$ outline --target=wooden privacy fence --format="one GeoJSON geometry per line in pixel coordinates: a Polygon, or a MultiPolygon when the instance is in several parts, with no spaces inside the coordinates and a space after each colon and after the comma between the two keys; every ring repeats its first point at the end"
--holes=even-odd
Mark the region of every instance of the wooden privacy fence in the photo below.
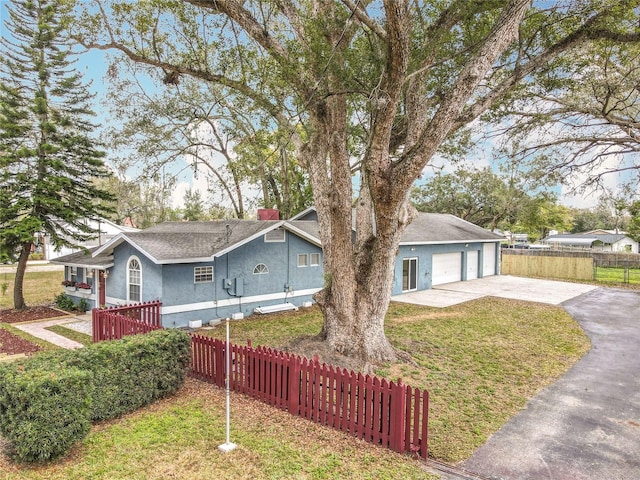
{"type": "Polygon", "coordinates": [[[586,254],[568,256],[560,255],[554,255],[549,252],[540,253],[536,252],[531,254],[526,249],[523,254],[516,250],[502,250],[501,261],[501,273],[507,275],[548,278],[586,280],[593,280],[593,260],[591,256],[586,254]]]}
{"type": "Polygon", "coordinates": [[[123,336],[144,333],[162,328],[161,319],[161,304],[160,300],[131,305],[112,307],[92,310],[92,338],[93,342],[98,342],[104,340],[113,340],[122,338],[123,336]]]}
{"type": "MultiPolygon", "coordinates": [[[[348,433],[375,444],[379,444],[398,452],[413,452],[427,459],[428,419],[428,392],[406,386],[400,381],[394,382],[321,364],[317,361],[262,347],[241,346],[230,344],[231,366],[229,380],[230,388],[288,412],[348,433]]],[[[221,387],[225,387],[225,366],[226,342],[201,335],[192,335],[192,376],[221,387]]]]}

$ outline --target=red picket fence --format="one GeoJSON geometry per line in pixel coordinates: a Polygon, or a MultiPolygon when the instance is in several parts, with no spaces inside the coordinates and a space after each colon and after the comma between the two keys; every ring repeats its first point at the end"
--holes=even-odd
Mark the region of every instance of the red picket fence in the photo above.
{"type": "Polygon", "coordinates": [[[161,310],[162,302],[158,301],[152,301],[132,305],[112,307],[100,309],[93,309],[92,314],[92,338],[93,342],[98,342],[104,340],[111,340],[123,338],[123,336],[144,333],[162,328],[161,317],[161,310]]]}
{"type": "MultiPolygon", "coordinates": [[[[293,414],[351,434],[375,444],[379,444],[398,452],[409,451],[427,459],[428,417],[428,393],[403,385],[399,379],[397,383],[338,368],[289,354],[261,347],[230,345],[231,366],[229,380],[230,388],[293,414]]],[[[226,342],[208,337],[192,334],[192,376],[224,388],[225,384],[225,368],[226,342]]]]}
{"type": "MultiPolygon", "coordinates": [[[[231,368],[229,374],[229,384],[231,389],[296,415],[348,433],[399,452],[411,452],[427,459],[428,419],[428,392],[403,385],[401,381],[395,382],[322,364],[317,361],[262,347],[230,345],[231,368]]],[[[130,306],[93,310],[93,341],[110,340],[163,328],[159,319],[160,301],[130,306]]],[[[191,376],[225,388],[226,354],[226,342],[209,337],[192,334],[191,376]]]]}

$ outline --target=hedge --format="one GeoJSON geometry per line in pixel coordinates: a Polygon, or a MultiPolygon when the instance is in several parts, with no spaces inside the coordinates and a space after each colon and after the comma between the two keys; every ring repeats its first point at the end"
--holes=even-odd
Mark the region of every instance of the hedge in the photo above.
{"type": "Polygon", "coordinates": [[[191,348],[190,338],[187,333],[176,330],[159,330],[145,334],[125,337],[120,340],[96,343],[87,348],[71,351],[64,364],[93,372],[95,388],[92,394],[91,420],[102,420],[117,417],[151,403],[178,390],[183,383],[189,367],[191,348]]]}
{"type": "Polygon", "coordinates": [[[69,367],[55,372],[47,368],[36,368],[25,370],[18,365],[6,364],[0,370],[0,432],[10,443],[8,453],[17,460],[27,462],[40,462],[53,459],[65,453],[77,441],[85,437],[90,429],[89,411],[90,407],[91,372],[69,367]]]}
{"type": "Polygon", "coordinates": [[[46,460],[64,453],[72,443],[86,435],[88,428],[79,428],[66,416],[68,412],[80,424],[117,417],[151,403],[178,390],[182,384],[188,371],[191,351],[189,334],[176,330],[158,330],[145,334],[126,337],[120,340],[96,343],[81,349],[46,352],[15,362],[0,370],[0,408],[2,435],[12,442],[16,457],[26,461],[46,460]],[[22,413],[25,394],[20,394],[21,389],[37,399],[34,404],[37,410],[31,409],[28,401],[26,411],[22,413]],[[36,416],[51,417],[51,425],[30,421],[36,416]],[[17,438],[28,438],[19,444],[25,448],[25,453],[18,453],[17,438]],[[53,440],[48,439],[48,430],[52,430],[53,440]],[[51,397],[48,403],[40,397],[51,397]],[[41,455],[41,449],[49,452],[41,455]]]}

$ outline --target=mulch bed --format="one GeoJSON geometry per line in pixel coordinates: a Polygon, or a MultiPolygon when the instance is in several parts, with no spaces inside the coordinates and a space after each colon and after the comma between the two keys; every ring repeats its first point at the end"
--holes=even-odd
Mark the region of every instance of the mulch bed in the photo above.
{"type": "Polygon", "coordinates": [[[29,355],[42,349],[43,348],[19,337],[1,328],[0,329],[0,354],[14,355],[15,354],[24,354],[29,355]]]}
{"type": "MultiPolygon", "coordinates": [[[[14,323],[40,320],[62,316],[67,313],[47,306],[34,306],[23,310],[6,309],[0,310],[0,322],[5,323],[14,323]]],[[[30,342],[4,329],[0,328],[0,354],[14,355],[15,354],[24,354],[29,355],[42,349],[43,348],[30,342]]]]}
{"type": "Polygon", "coordinates": [[[59,317],[66,315],[69,312],[66,312],[52,308],[48,306],[33,306],[22,310],[6,309],[0,310],[0,322],[7,323],[14,323],[31,321],[59,317]]]}

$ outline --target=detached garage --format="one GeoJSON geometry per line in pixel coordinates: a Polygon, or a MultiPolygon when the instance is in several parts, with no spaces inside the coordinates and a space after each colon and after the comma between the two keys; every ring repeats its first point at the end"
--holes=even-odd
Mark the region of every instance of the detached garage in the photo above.
{"type": "Polygon", "coordinates": [[[396,266],[396,277],[392,294],[396,295],[410,291],[425,290],[437,285],[485,277],[499,273],[499,244],[505,238],[452,215],[444,214],[420,213],[404,233],[400,246],[396,266]]]}
{"type": "MultiPolygon", "coordinates": [[[[407,292],[431,289],[435,285],[469,280],[499,274],[499,245],[505,238],[450,214],[420,213],[405,231],[400,243],[395,264],[395,275],[392,295],[398,295],[407,292]]],[[[312,207],[290,219],[317,222],[316,208],[312,207]]]]}

